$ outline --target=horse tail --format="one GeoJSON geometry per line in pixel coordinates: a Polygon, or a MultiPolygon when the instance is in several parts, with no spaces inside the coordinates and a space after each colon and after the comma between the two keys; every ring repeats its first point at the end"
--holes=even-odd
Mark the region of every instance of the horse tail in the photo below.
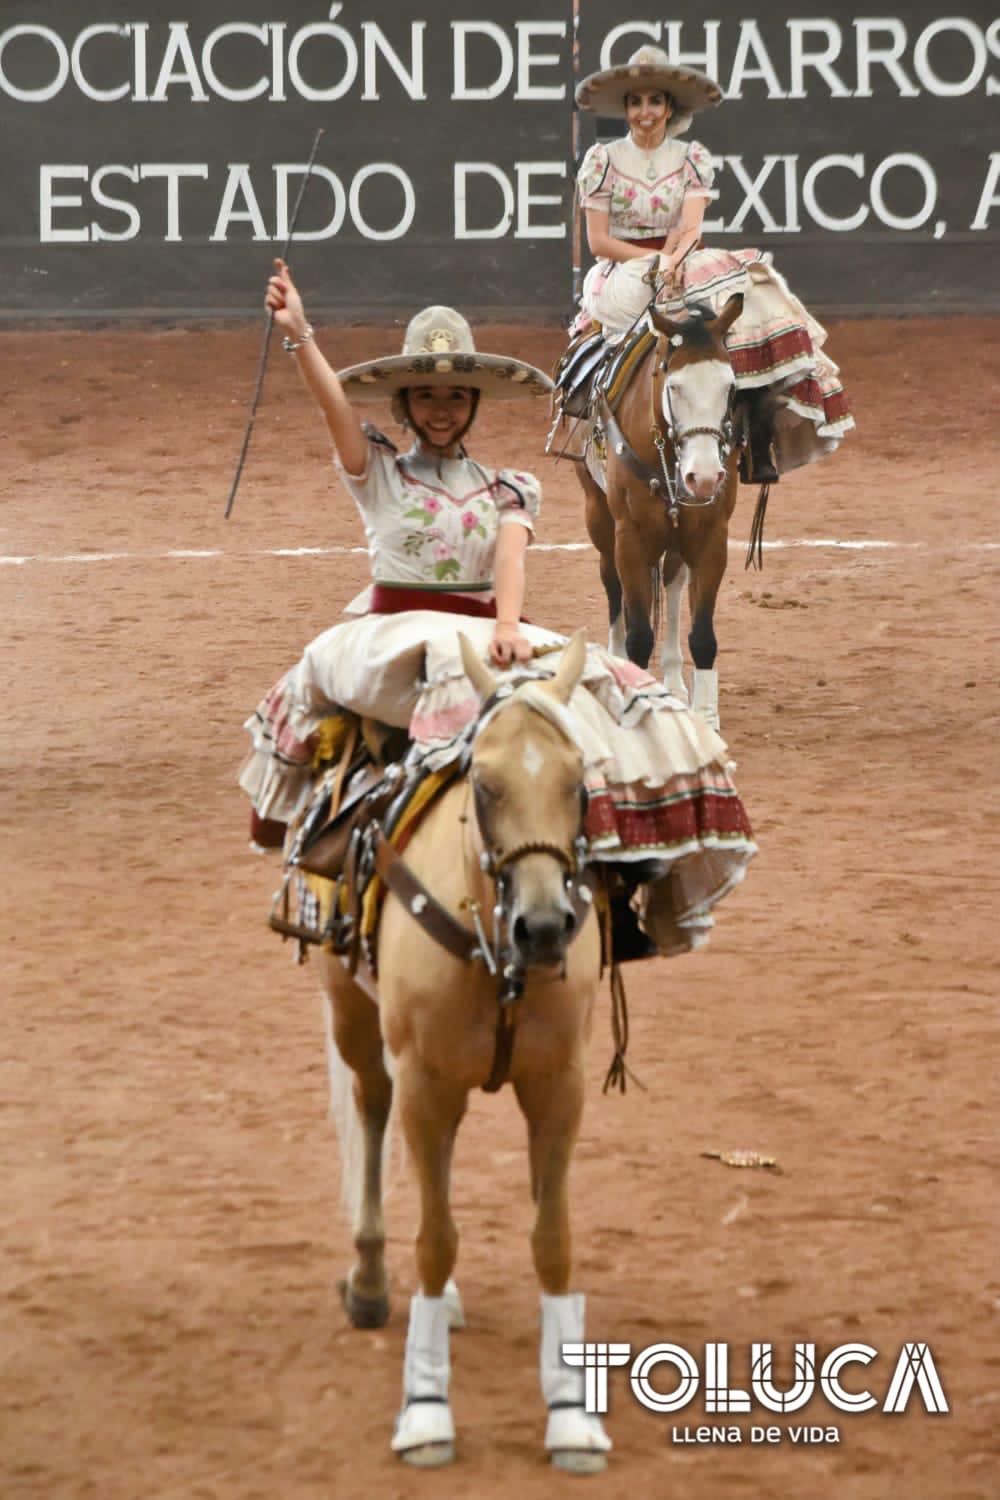
{"type": "MultiPolygon", "coordinates": [[[[324,1002],[329,1089],[329,1116],[333,1121],[339,1144],[341,1169],[340,1196],[342,1211],[353,1229],[361,1213],[364,1188],[365,1150],[364,1129],[355,1099],[353,1084],[354,1074],[339,1052],[333,1036],[330,1004],[324,1002]]],[[[393,1152],[392,1147],[396,1110],[393,1104],[383,1139],[382,1154],[383,1201],[389,1190],[393,1152]]],[[[388,1072],[390,1060],[386,1050],[385,1063],[388,1072]]]]}

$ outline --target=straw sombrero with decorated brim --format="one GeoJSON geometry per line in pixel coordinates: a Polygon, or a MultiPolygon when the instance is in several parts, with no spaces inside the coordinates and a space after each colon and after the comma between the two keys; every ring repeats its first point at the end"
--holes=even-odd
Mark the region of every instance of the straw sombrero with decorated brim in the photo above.
{"type": "Polygon", "coordinates": [[[549,394],[554,388],[546,373],[516,358],[477,351],[469,323],[458,312],[446,306],[431,306],[414,315],[407,328],[401,354],[364,362],[338,372],[338,378],[346,394],[354,401],[383,399],[408,386],[461,386],[475,388],[490,396],[508,399],[549,394]]]}
{"type": "Polygon", "coordinates": [[[680,135],[689,127],[693,114],[718,105],[723,97],[721,88],[714,80],[692,68],[672,62],[665,50],[653,45],[644,45],[634,52],[627,63],[591,74],[578,85],[575,97],[579,108],[605,116],[625,116],[625,94],[634,90],[662,90],[672,97],[675,112],[667,124],[667,135],[680,135]]]}

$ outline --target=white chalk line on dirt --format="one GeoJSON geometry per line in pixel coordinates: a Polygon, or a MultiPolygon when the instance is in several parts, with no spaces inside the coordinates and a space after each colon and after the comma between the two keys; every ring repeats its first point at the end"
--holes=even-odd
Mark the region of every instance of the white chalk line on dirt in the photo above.
{"type": "MultiPolygon", "coordinates": [[[[335,545],[327,547],[311,547],[260,549],[248,552],[234,553],[221,549],[170,549],[162,553],[129,552],[125,551],[26,555],[0,554],[0,566],[21,566],[29,564],[54,564],[71,565],[118,561],[136,562],[198,560],[225,558],[239,559],[253,556],[288,557],[318,557],[342,555],[367,555],[367,547],[335,545]]],[[[904,541],[881,539],[798,538],[767,541],[763,543],[763,551],[806,549],[858,551],[925,550],[931,545],[922,541],[904,541]]],[[[556,543],[536,543],[532,549],[535,553],[593,551],[590,541],[556,543]]],[[[935,551],[940,555],[947,552],[988,552],[1000,550],[1000,542],[963,543],[954,548],[943,548],[935,542],[935,551]]],[[[747,547],[747,541],[729,538],[730,549],[741,551],[747,547]]]]}

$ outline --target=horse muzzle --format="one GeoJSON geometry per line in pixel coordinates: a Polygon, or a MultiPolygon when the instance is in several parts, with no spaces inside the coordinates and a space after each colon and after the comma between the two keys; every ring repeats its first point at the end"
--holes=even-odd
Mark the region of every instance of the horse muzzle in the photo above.
{"type": "Polygon", "coordinates": [[[565,902],[553,906],[537,907],[514,913],[510,927],[511,943],[518,960],[525,968],[562,966],[567,949],[577,930],[579,919],[569,903],[565,902]]]}

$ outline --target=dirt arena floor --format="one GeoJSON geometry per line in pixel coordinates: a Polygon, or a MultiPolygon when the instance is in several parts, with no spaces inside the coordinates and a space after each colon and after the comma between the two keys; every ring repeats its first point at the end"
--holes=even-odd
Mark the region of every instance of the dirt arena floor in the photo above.
{"type": "MultiPolygon", "coordinates": [[[[764,574],[747,574],[734,548],[718,612],[723,724],[761,849],[744,887],[723,905],[712,945],[698,956],[631,967],[632,1061],[648,1091],[600,1097],[610,1046],[606,991],[590,1048],[590,1096],[573,1181],[577,1288],[588,1293],[588,1335],[632,1344],[728,1342],[733,1383],[747,1385],[750,1341],[772,1341],[783,1380],[794,1341],[872,1344],[879,1358],[843,1378],[883,1400],[903,1341],[929,1343],[951,1412],[839,1414],[819,1396],[802,1415],[737,1418],[743,1445],[677,1443],[673,1435],[707,1423],[703,1391],[674,1419],[646,1411],[612,1375],[612,1466],[596,1481],[555,1476],[545,1465],[525,1152],[513,1097],[475,1097],[460,1138],[454,1184],[468,1327],[451,1345],[460,1463],[434,1475],[400,1466],[387,1446],[399,1397],[415,1211],[412,1180],[401,1175],[389,1203],[393,1316],[381,1333],[349,1330],[335,1291],[351,1250],[339,1213],[316,979],[264,925],[276,866],[247,852],[246,805],[235,784],[245,716],[262,692],[365,581],[364,555],[362,526],[325,467],[325,435],[277,347],[233,520],[222,520],[256,369],[260,331],[9,332],[0,337],[4,487],[0,557],[5,680],[0,817],[7,893],[2,908],[0,1491],[7,1500],[400,1500],[576,1494],[741,1500],[988,1500],[1000,1485],[997,1028],[997,648],[1000,323],[865,322],[831,327],[860,428],[837,458],[785,480],[772,496],[764,574]],[[740,1147],[775,1155],[782,1173],[734,1170],[701,1154],[740,1147]],[[839,1428],[840,1444],[793,1444],[788,1428],[802,1422],[839,1428]],[[780,1445],[751,1445],[750,1424],[778,1425],[780,1445]]],[[[543,545],[585,540],[573,469],[540,458],[546,416],[485,409],[474,447],[481,458],[536,468],[544,479],[543,545]]],[[[588,550],[534,551],[527,610],[550,626],[606,637],[603,598],[588,550]]],[[[491,329],[480,340],[551,366],[559,331],[491,329]]],[[[385,351],[385,331],[356,329],[323,343],[343,363],[385,351]]],[[[743,491],[732,534],[746,538],[752,495],[743,491]]]]}

